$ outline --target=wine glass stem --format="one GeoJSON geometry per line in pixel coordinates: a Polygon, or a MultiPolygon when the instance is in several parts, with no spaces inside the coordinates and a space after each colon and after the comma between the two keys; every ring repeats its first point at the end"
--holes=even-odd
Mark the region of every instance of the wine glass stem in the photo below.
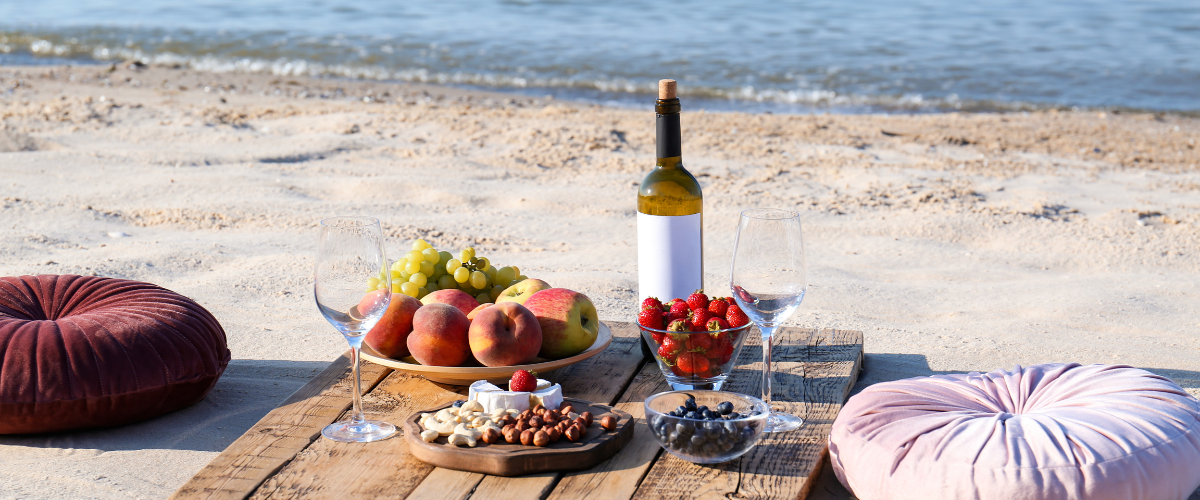
{"type": "Polygon", "coordinates": [[[769,411],[773,411],[771,404],[772,390],[771,386],[772,382],[772,376],[771,357],[773,342],[773,336],[775,328],[773,325],[761,325],[760,330],[763,342],[763,379],[762,384],[763,400],[766,404],[769,411]]]}
{"type": "Polygon", "coordinates": [[[361,393],[360,346],[356,344],[352,346],[353,380],[353,414],[351,420],[352,425],[360,424],[366,420],[361,409],[361,393]]]}

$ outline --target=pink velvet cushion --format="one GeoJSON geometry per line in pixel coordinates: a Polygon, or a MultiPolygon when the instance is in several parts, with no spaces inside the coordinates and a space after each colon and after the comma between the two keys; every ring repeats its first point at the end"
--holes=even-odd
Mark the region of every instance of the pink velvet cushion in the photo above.
{"type": "Polygon", "coordinates": [[[1079,499],[1146,500],[1185,499],[1200,485],[1200,403],[1168,379],[1128,366],[1049,364],[983,374],[929,376],[873,385],[849,400],[834,423],[829,442],[831,462],[839,480],[861,500],[892,499],[956,499],[1002,500],[1079,499]]]}
{"type": "Polygon", "coordinates": [[[224,331],[210,313],[192,300],[152,284],[119,279],[65,275],[42,275],[0,278],[0,434],[22,434],[119,425],[139,421],[194,404],[206,396],[231,360],[224,331]]]}

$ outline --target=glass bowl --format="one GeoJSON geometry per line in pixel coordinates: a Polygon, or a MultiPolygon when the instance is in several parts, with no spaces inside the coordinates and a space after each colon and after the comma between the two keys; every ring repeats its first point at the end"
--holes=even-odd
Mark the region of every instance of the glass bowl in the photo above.
{"type": "Polygon", "coordinates": [[[650,349],[667,381],[674,390],[720,390],[737,360],[751,325],[715,331],[675,332],[651,328],[638,324],[645,342],[650,349]]]}
{"type": "Polygon", "coordinates": [[[702,391],[675,391],[656,394],[644,401],[646,420],[657,443],[666,451],[680,458],[694,463],[709,464],[725,462],[743,455],[756,445],[764,431],[769,410],[762,400],[742,394],[722,391],[702,391]],[[696,408],[706,407],[711,411],[717,412],[718,405],[724,402],[732,403],[732,412],[720,416],[715,420],[674,416],[670,413],[687,406],[689,399],[693,400],[696,408]]]}

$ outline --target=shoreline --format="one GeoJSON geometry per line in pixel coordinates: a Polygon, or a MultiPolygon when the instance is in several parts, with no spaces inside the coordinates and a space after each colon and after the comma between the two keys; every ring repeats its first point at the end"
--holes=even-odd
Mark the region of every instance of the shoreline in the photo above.
{"type": "MultiPolygon", "coordinates": [[[[653,112],[427,85],[120,67],[0,67],[0,252],[0,274],[96,274],[152,282],[189,296],[211,311],[227,332],[234,360],[210,397],[195,406],[142,424],[49,436],[0,436],[0,493],[21,498],[164,498],[250,426],[347,348],[312,305],[310,272],[317,219],[332,213],[368,213],[384,220],[389,255],[419,236],[445,250],[471,245],[498,265],[518,265],[526,275],[587,293],[607,321],[634,318],[637,280],[634,202],[637,185],[654,161],[653,112]]],[[[878,381],[939,373],[988,370],[1054,361],[1129,364],[1169,376],[1194,395],[1200,395],[1200,274],[1200,119],[1172,115],[1080,112],[797,115],[684,111],[684,161],[705,189],[705,288],[725,289],[737,211],[752,206],[784,206],[802,212],[811,284],[804,303],[787,324],[864,330],[866,365],[857,389],[878,381]]]]}

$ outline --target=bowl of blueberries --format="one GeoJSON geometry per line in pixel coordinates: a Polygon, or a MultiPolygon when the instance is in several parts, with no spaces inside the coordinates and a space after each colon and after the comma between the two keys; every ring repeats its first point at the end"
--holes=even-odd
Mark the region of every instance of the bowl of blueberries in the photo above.
{"type": "Polygon", "coordinates": [[[709,464],[725,462],[741,456],[755,446],[762,435],[769,412],[766,404],[757,398],[737,393],[721,391],[674,391],[655,394],[644,402],[647,422],[658,444],[668,452],[682,459],[695,463],[709,464]]]}

